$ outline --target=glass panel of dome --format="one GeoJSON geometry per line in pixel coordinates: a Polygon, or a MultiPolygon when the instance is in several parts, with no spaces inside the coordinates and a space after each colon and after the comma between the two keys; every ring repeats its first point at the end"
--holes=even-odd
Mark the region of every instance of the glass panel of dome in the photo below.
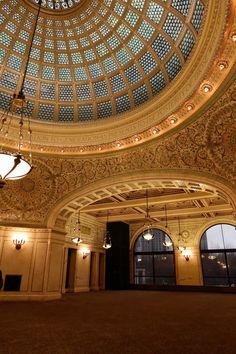
{"type": "Polygon", "coordinates": [[[24,87],[24,92],[26,96],[30,96],[35,97],[36,93],[37,83],[37,81],[27,79],[25,82],[24,87]]]}
{"type": "Polygon", "coordinates": [[[116,54],[116,56],[118,60],[121,65],[125,65],[127,63],[132,59],[130,55],[125,48],[121,48],[116,54]]]}
{"type": "Polygon", "coordinates": [[[68,54],[64,53],[58,53],[58,63],[61,64],[69,64],[68,54]]]}
{"type": "Polygon", "coordinates": [[[39,65],[35,63],[29,62],[27,70],[27,75],[32,76],[37,78],[39,75],[39,65]]]}
{"type": "Polygon", "coordinates": [[[90,120],[93,119],[93,106],[91,105],[87,105],[85,106],[78,106],[79,118],[80,121],[86,120],[90,120]]]}
{"type": "Polygon", "coordinates": [[[104,43],[99,44],[97,47],[96,45],[96,50],[100,57],[102,57],[108,53],[109,52],[107,47],[106,47],[104,43]]]}
{"type": "Polygon", "coordinates": [[[90,50],[85,50],[84,52],[85,58],[87,61],[91,61],[96,59],[96,55],[94,51],[92,50],[94,49],[88,49],[90,50]]]}
{"type": "Polygon", "coordinates": [[[70,30],[71,29],[66,29],[66,33],[67,37],[71,37],[74,36],[74,31],[70,30]]]}
{"type": "Polygon", "coordinates": [[[119,113],[120,113],[130,110],[131,106],[130,102],[130,98],[128,94],[121,96],[116,98],[115,100],[116,104],[116,112],[119,113]]]}
{"type": "Polygon", "coordinates": [[[18,24],[22,21],[22,17],[19,15],[21,14],[15,13],[13,16],[14,21],[18,23],[18,24]]]}
{"type": "Polygon", "coordinates": [[[45,47],[45,48],[52,49],[54,49],[54,41],[52,40],[45,39],[45,45],[44,43],[45,47]]]}
{"type": "Polygon", "coordinates": [[[56,31],[55,29],[55,35],[58,37],[64,37],[64,32],[61,30],[57,29],[56,31]]]}
{"type": "Polygon", "coordinates": [[[12,37],[7,34],[4,32],[3,31],[0,35],[0,43],[7,47],[9,47],[10,43],[11,43],[12,37]]]}
{"type": "Polygon", "coordinates": [[[2,92],[0,92],[0,107],[2,110],[6,110],[9,109],[10,102],[12,99],[12,94],[11,96],[2,92]]]}
{"type": "Polygon", "coordinates": [[[116,93],[117,92],[122,91],[126,86],[124,81],[121,75],[122,74],[118,74],[109,78],[112,90],[112,92],[116,93]]]}
{"type": "Polygon", "coordinates": [[[163,26],[163,30],[175,41],[177,40],[182,29],[183,25],[179,19],[171,13],[169,13],[165,22],[163,26]]]}
{"type": "Polygon", "coordinates": [[[15,24],[11,22],[8,22],[6,26],[6,28],[10,33],[14,34],[16,32],[16,28],[17,28],[15,24]]]}
{"type": "Polygon", "coordinates": [[[202,3],[198,0],[195,7],[194,12],[192,17],[191,22],[197,32],[199,31],[201,24],[204,12],[204,7],[202,3]]]}
{"type": "Polygon", "coordinates": [[[130,84],[134,84],[142,79],[142,77],[136,65],[137,64],[133,64],[133,65],[126,69],[125,71],[125,75],[126,75],[128,80],[130,84]]]}
{"type": "Polygon", "coordinates": [[[75,40],[70,40],[69,43],[69,48],[73,50],[74,49],[78,49],[78,42],[75,40]]]}
{"type": "Polygon", "coordinates": [[[59,109],[59,121],[65,121],[63,122],[69,121],[70,121],[70,122],[74,120],[74,107],[72,106],[60,106],[59,109]]]}
{"type": "Polygon", "coordinates": [[[145,0],[132,0],[131,2],[131,6],[132,6],[136,9],[140,11],[142,11],[144,6],[145,0]]]}
{"type": "Polygon", "coordinates": [[[78,81],[85,80],[87,79],[87,75],[85,67],[78,67],[80,68],[75,68],[74,71],[74,75],[76,80],[78,81]]]}
{"type": "Polygon", "coordinates": [[[22,40],[28,41],[29,39],[29,32],[27,32],[24,30],[20,30],[19,34],[19,38],[24,39],[22,40]]]}
{"type": "Polygon", "coordinates": [[[163,73],[160,71],[150,79],[150,82],[152,90],[153,95],[154,95],[161,91],[166,85],[166,84],[163,73]]]}
{"type": "Polygon", "coordinates": [[[136,106],[141,104],[148,100],[148,94],[147,89],[145,85],[143,85],[133,90],[134,104],[136,106]]]}
{"type": "Polygon", "coordinates": [[[25,52],[26,48],[26,44],[22,43],[23,42],[16,41],[14,45],[13,50],[18,53],[23,55],[25,52]]]}
{"type": "Polygon", "coordinates": [[[107,39],[107,41],[111,49],[113,50],[119,46],[120,44],[120,42],[118,38],[114,35],[113,35],[107,39]]]}
{"type": "Polygon", "coordinates": [[[89,69],[91,78],[96,78],[102,76],[103,72],[102,74],[102,70],[99,64],[97,63],[95,64],[93,64],[89,65],[89,69]]]}
{"type": "Polygon", "coordinates": [[[130,10],[129,10],[125,18],[125,19],[131,27],[135,27],[136,24],[139,19],[140,16],[132,11],[130,10]]]}
{"type": "Polygon", "coordinates": [[[45,31],[46,33],[44,34],[48,37],[53,37],[54,35],[54,31],[52,29],[48,28],[46,28],[45,31]]]}
{"type": "Polygon", "coordinates": [[[50,100],[54,100],[55,98],[55,85],[53,84],[42,83],[41,85],[40,94],[40,98],[43,99],[50,100]]]}
{"type": "Polygon", "coordinates": [[[59,101],[73,101],[73,87],[69,85],[62,85],[64,86],[59,85],[58,87],[59,91],[59,101]]]}
{"type": "Polygon", "coordinates": [[[57,46],[58,50],[66,50],[66,42],[64,41],[59,41],[61,40],[57,41],[57,46]]]}
{"type": "Polygon", "coordinates": [[[151,1],[148,7],[147,13],[146,14],[150,19],[156,23],[159,23],[163,14],[164,10],[164,8],[158,4],[152,1],[151,1]]]}
{"type": "Polygon", "coordinates": [[[102,102],[97,104],[97,114],[98,118],[103,118],[108,117],[112,115],[112,105],[110,101],[105,101],[107,102],[102,102]]]}
{"type": "Polygon", "coordinates": [[[124,39],[129,35],[131,31],[126,25],[122,24],[121,24],[117,29],[116,31],[119,36],[123,39],[124,39]]]}
{"type": "Polygon", "coordinates": [[[150,52],[146,52],[139,60],[139,62],[146,74],[150,73],[153,69],[155,69],[157,65],[157,63],[152,56],[150,52]]]}
{"type": "Polygon", "coordinates": [[[83,63],[83,60],[81,54],[76,52],[77,53],[71,53],[71,57],[73,65],[74,64],[83,63]]]}
{"type": "Polygon", "coordinates": [[[55,68],[51,66],[43,66],[42,69],[42,78],[46,80],[55,80],[55,68]]]}
{"type": "Polygon", "coordinates": [[[42,104],[41,102],[39,105],[38,115],[38,119],[42,120],[46,120],[48,121],[53,120],[54,112],[54,105],[42,104]]]}
{"type": "Polygon", "coordinates": [[[191,52],[195,43],[195,40],[191,32],[189,31],[187,31],[184,36],[184,37],[179,46],[180,49],[185,59],[186,60],[191,52]]]}
{"type": "Polygon", "coordinates": [[[103,36],[107,36],[108,33],[109,35],[110,30],[104,23],[99,29],[99,30],[103,36]]]}
{"type": "Polygon", "coordinates": [[[192,0],[172,0],[171,6],[179,11],[182,15],[187,16],[192,0]]]}
{"type": "Polygon", "coordinates": [[[2,65],[2,61],[3,62],[6,55],[6,51],[4,49],[0,48],[0,62],[2,65]]]}
{"type": "Polygon", "coordinates": [[[5,17],[3,14],[0,14],[0,25],[2,25],[6,18],[5,17]]]}
{"type": "Polygon", "coordinates": [[[107,22],[111,27],[115,27],[116,23],[117,25],[118,19],[114,16],[112,15],[111,14],[107,20],[107,22]]]}
{"type": "Polygon", "coordinates": [[[123,4],[117,3],[116,2],[114,9],[114,11],[117,15],[122,16],[125,9],[125,6],[121,5],[123,4]]]}
{"type": "Polygon", "coordinates": [[[93,43],[95,43],[100,40],[100,35],[99,37],[98,33],[94,32],[90,34],[90,37],[93,43]]]}
{"type": "Polygon", "coordinates": [[[86,38],[80,38],[79,41],[80,41],[80,45],[83,47],[86,47],[90,45],[90,43],[88,39],[86,38]]]}
{"type": "Polygon", "coordinates": [[[103,65],[106,72],[107,73],[109,73],[116,70],[117,69],[117,65],[113,59],[114,58],[110,57],[108,58],[103,61],[103,65]]]}
{"type": "Polygon", "coordinates": [[[31,117],[33,114],[35,104],[34,100],[33,102],[29,100],[27,102],[27,106],[25,111],[25,115],[29,117],[31,117]]]}
{"type": "Polygon", "coordinates": [[[9,5],[8,4],[4,4],[2,7],[2,9],[5,13],[9,15],[11,13],[11,9],[9,5]]]}
{"type": "Polygon", "coordinates": [[[90,86],[89,84],[81,84],[83,85],[76,86],[77,96],[79,101],[82,100],[80,101],[91,99],[90,86]]]}
{"type": "Polygon", "coordinates": [[[62,67],[63,68],[58,68],[59,81],[64,81],[69,82],[67,81],[72,81],[71,72],[70,68],[66,68],[62,67]]]}
{"type": "Polygon", "coordinates": [[[144,44],[140,41],[138,37],[134,36],[127,42],[127,45],[134,55],[136,55],[144,48],[144,44]]]}
{"type": "Polygon", "coordinates": [[[35,36],[33,42],[34,45],[41,46],[41,44],[42,40],[41,37],[37,36],[35,36]]]}
{"type": "Polygon", "coordinates": [[[22,58],[20,58],[12,54],[11,54],[9,58],[8,59],[7,64],[8,68],[10,68],[17,71],[20,71],[22,64],[22,58]]]}
{"type": "Polygon", "coordinates": [[[157,54],[160,59],[163,60],[171,48],[170,44],[168,42],[165,37],[160,34],[159,34],[153,42],[151,46],[157,54]]]}
{"type": "Polygon", "coordinates": [[[40,58],[40,49],[36,48],[31,48],[30,57],[32,59],[39,60],[40,58]]]}
{"type": "Polygon", "coordinates": [[[44,62],[49,63],[53,63],[55,62],[54,53],[52,52],[44,52],[44,62]]]}
{"type": "Polygon", "coordinates": [[[106,80],[101,80],[103,81],[100,81],[93,83],[93,87],[95,95],[95,97],[99,98],[102,97],[108,96],[108,90],[107,85],[105,81],[106,80]]]}
{"type": "Polygon", "coordinates": [[[169,60],[165,65],[166,70],[168,74],[168,76],[170,80],[174,79],[174,77],[178,74],[181,69],[181,62],[177,54],[175,53],[169,60]]]}
{"type": "Polygon", "coordinates": [[[16,84],[18,80],[19,76],[17,75],[15,75],[6,71],[4,71],[1,78],[0,83],[0,85],[4,87],[9,89],[14,90],[16,89],[16,84]]]}

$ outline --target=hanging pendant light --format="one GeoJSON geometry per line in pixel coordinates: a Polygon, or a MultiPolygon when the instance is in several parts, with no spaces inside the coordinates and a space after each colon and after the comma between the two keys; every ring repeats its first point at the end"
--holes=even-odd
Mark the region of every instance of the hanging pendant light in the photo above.
{"type": "Polygon", "coordinates": [[[3,112],[0,118],[0,132],[4,137],[8,137],[11,129],[11,125],[14,114],[18,113],[20,114],[19,125],[19,129],[18,148],[17,152],[13,153],[8,151],[3,150],[2,146],[0,146],[0,189],[4,186],[6,180],[15,180],[20,179],[26,176],[31,172],[32,168],[31,140],[32,132],[30,125],[30,121],[29,116],[26,115],[27,106],[27,102],[23,91],[32,47],[42,2],[42,0],[38,0],[38,9],[33,29],[30,42],[28,46],[28,50],[27,55],[25,62],[24,71],[21,76],[22,77],[21,84],[18,84],[18,88],[20,86],[18,93],[14,93],[9,105],[9,109],[3,112]],[[23,142],[24,134],[24,129],[23,129],[25,121],[27,122],[27,130],[29,138],[28,139],[30,153],[29,154],[29,161],[22,153],[23,142]]]}
{"type": "Polygon", "coordinates": [[[104,237],[103,246],[104,249],[108,249],[112,247],[111,237],[110,236],[107,225],[108,225],[108,210],[107,212],[107,216],[106,229],[104,237]]]}
{"type": "Polygon", "coordinates": [[[77,245],[82,242],[83,242],[82,238],[81,237],[81,231],[80,216],[80,212],[78,212],[78,217],[77,222],[74,228],[74,234],[76,234],[76,236],[72,238],[72,242],[73,242],[77,245]]]}
{"type": "Polygon", "coordinates": [[[154,234],[152,229],[151,226],[149,214],[148,201],[148,190],[146,190],[146,219],[148,223],[147,226],[147,230],[145,230],[143,234],[143,238],[148,241],[152,240],[154,238],[154,234]]]}
{"type": "MultiPolygon", "coordinates": [[[[168,248],[172,246],[172,242],[170,240],[168,235],[166,233],[165,235],[165,242],[163,242],[163,245],[168,248]]],[[[164,208],[165,212],[165,228],[167,231],[168,227],[167,214],[167,209],[166,204],[164,208]]]]}

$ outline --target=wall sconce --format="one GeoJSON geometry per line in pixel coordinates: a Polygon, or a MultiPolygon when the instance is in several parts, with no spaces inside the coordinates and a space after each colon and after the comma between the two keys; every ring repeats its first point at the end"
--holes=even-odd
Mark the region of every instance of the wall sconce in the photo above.
{"type": "Polygon", "coordinates": [[[15,246],[16,250],[20,250],[22,245],[25,243],[25,239],[24,237],[16,236],[12,239],[12,241],[15,246]]]}
{"type": "Polygon", "coordinates": [[[82,249],[81,252],[84,260],[90,253],[90,250],[88,249],[82,249]]]}
{"type": "Polygon", "coordinates": [[[182,246],[177,246],[177,249],[182,253],[184,253],[182,252],[186,250],[186,247],[182,246]]]}
{"type": "Polygon", "coordinates": [[[182,252],[182,255],[185,257],[186,261],[190,261],[189,260],[192,255],[192,251],[188,249],[184,249],[182,252]]]}

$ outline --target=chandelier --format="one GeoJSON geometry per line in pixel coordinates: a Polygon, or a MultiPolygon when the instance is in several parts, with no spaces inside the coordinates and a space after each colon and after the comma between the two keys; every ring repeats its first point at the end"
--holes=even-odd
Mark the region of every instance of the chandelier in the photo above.
{"type": "Polygon", "coordinates": [[[108,249],[112,247],[112,244],[110,234],[107,226],[108,224],[108,210],[107,212],[107,216],[106,229],[103,242],[103,247],[104,249],[108,249]]]}
{"type": "Polygon", "coordinates": [[[74,227],[74,232],[73,232],[75,236],[75,234],[77,235],[72,238],[72,243],[73,241],[76,245],[76,247],[79,243],[83,242],[82,237],[81,239],[81,234],[80,219],[80,212],[78,212],[78,217],[77,222],[74,227]]]}
{"type": "Polygon", "coordinates": [[[3,112],[0,118],[0,133],[7,139],[11,129],[12,119],[15,113],[20,115],[18,133],[18,148],[16,153],[4,151],[2,146],[0,146],[0,189],[4,186],[6,180],[15,180],[20,179],[26,176],[31,172],[32,168],[31,139],[32,133],[29,116],[27,113],[27,103],[24,92],[24,86],[33,42],[37,26],[42,0],[39,0],[37,13],[31,36],[27,54],[25,60],[24,71],[21,77],[21,81],[18,85],[19,89],[13,96],[9,104],[9,108],[3,112]],[[29,161],[22,153],[23,142],[24,134],[24,125],[27,125],[27,129],[29,146],[29,161]]]}
{"type": "Polygon", "coordinates": [[[147,231],[146,229],[144,233],[143,234],[143,238],[148,241],[152,240],[154,238],[154,234],[151,226],[149,213],[148,202],[148,190],[146,190],[146,221],[148,222],[147,227],[147,231]]]}

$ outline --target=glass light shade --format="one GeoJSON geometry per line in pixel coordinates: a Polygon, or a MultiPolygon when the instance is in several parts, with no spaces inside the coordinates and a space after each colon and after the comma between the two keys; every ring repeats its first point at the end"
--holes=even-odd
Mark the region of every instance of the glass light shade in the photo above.
{"type": "Polygon", "coordinates": [[[83,241],[80,237],[74,237],[73,239],[72,237],[72,242],[73,242],[77,245],[83,241]]]}
{"type": "Polygon", "coordinates": [[[108,249],[112,247],[111,239],[108,233],[107,232],[104,238],[103,247],[104,249],[108,249]]]}
{"type": "Polygon", "coordinates": [[[31,171],[32,167],[30,163],[21,155],[19,154],[15,154],[7,152],[2,152],[1,150],[0,155],[0,179],[3,180],[15,180],[20,179],[26,176],[31,171]]]}
{"type": "Polygon", "coordinates": [[[172,246],[172,242],[167,240],[168,241],[163,242],[163,245],[166,247],[171,247],[172,246]]]}
{"type": "Polygon", "coordinates": [[[182,251],[182,255],[184,256],[186,260],[190,260],[189,259],[192,254],[192,251],[188,249],[186,249],[182,251]]]}
{"type": "Polygon", "coordinates": [[[145,231],[145,234],[143,236],[144,239],[148,241],[152,240],[154,238],[154,234],[152,234],[150,229],[148,229],[146,233],[145,231]]]}

